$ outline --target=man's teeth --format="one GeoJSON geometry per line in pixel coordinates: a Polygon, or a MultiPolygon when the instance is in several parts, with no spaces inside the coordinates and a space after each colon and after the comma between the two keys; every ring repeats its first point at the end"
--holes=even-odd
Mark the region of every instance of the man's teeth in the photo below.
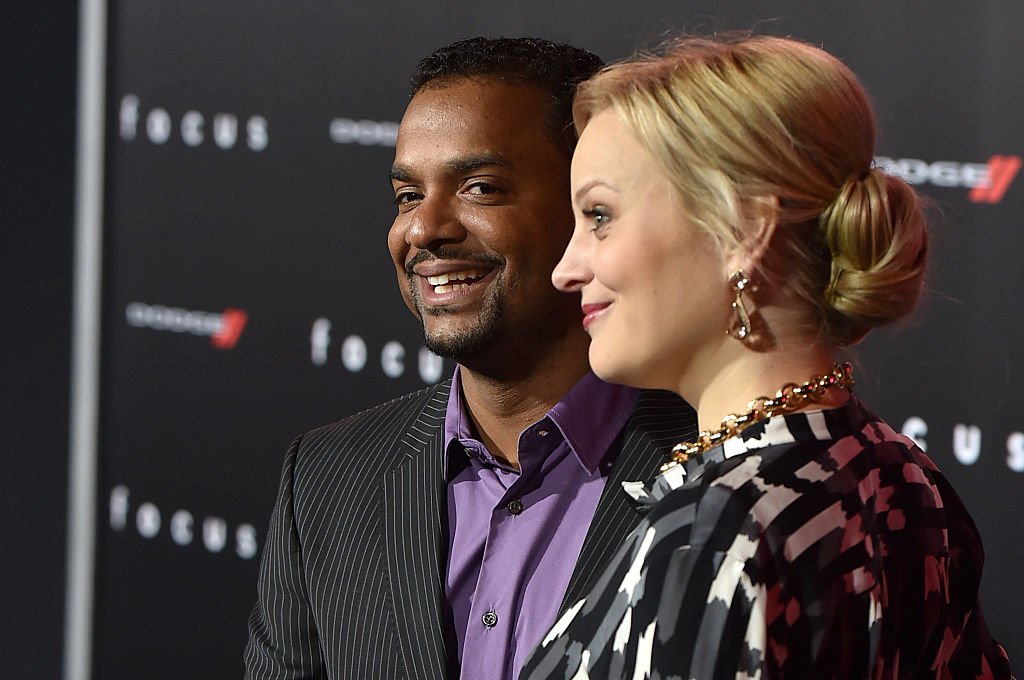
{"type": "Polygon", "coordinates": [[[435,294],[442,294],[450,292],[457,289],[468,287],[469,284],[458,284],[446,285],[453,281],[474,281],[486,275],[484,270],[470,269],[442,274],[435,276],[427,276],[427,282],[434,287],[435,294]]]}
{"type": "Polygon", "coordinates": [[[459,271],[446,273],[435,276],[428,276],[427,279],[431,285],[443,285],[448,283],[453,280],[463,281],[467,279],[474,280],[484,277],[484,272],[476,269],[470,269],[459,271]]]}

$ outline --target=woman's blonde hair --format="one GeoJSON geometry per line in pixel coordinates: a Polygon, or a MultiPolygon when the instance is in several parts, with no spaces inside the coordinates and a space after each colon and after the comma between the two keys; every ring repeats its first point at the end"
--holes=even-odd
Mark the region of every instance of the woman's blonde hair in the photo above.
{"type": "Polygon", "coordinates": [[[857,339],[870,329],[897,319],[912,311],[923,285],[927,246],[926,222],[918,196],[904,181],[873,168],[875,122],[867,96],[856,76],[837,59],[822,50],[795,40],[770,36],[682,37],[656,55],[645,55],[606,68],[580,86],[574,105],[575,125],[581,131],[593,115],[611,107],[667,173],[682,198],[691,220],[721,245],[737,245],[746,220],[771,218],[778,226],[756,276],[773,290],[805,302],[801,321],[827,344],[841,345],[857,339]]]}

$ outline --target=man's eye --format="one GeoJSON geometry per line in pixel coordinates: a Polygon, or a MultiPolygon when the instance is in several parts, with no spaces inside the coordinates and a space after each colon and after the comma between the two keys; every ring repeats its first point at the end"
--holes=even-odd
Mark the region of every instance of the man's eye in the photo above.
{"type": "Polygon", "coordinates": [[[473,182],[466,187],[467,193],[478,195],[486,195],[495,193],[499,190],[494,186],[485,182],[473,182]]]}
{"type": "Polygon", "coordinates": [[[394,203],[397,205],[403,205],[422,198],[422,195],[418,193],[410,191],[406,191],[395,194],[394,203]]]}

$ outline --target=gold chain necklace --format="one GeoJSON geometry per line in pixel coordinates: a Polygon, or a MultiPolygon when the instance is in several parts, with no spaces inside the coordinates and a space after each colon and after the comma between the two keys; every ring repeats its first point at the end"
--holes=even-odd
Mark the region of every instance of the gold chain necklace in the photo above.
{"type": "Polygon", "coordinates": [[[704,453],[725,440],[736,436],[745,429],[775,415],[793,412],[807,404],[820,402],[830,388],[847,389],[854,384],[851,363],[834,364],[831,371],[823,375],[814,377],[802,384],[788,383],[782,386],[773,398],[762,396],[748,402],[748,411],[742,415],[730,414],[723,418],[720,429],[713,431],[700,431],[696,442],[683,442],[673,447],[670,460],[661,466],[661,472],[665,472],[675,466],[686,462],[691,456],[704,453]]]}

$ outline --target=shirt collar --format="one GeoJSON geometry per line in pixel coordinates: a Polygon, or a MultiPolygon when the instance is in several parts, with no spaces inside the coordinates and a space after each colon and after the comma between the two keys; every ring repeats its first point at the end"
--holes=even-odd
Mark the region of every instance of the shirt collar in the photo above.
{"type": "MultiPolygon", "coordinates": [[[[635,388],[606,383],[589,371],[540,420],[526,429],[529,430],[547,419],[553,424],[584,468],[593,475],[605,459],[614,441],[630,417],[633,405],[640,391],[635,388]]],[[[460,367],[456,364],[444,420],[445,469],[450,470],[448,458],[454,442],[471,441],[483,446],[476,435],[462,396],[460,367]]]]}

